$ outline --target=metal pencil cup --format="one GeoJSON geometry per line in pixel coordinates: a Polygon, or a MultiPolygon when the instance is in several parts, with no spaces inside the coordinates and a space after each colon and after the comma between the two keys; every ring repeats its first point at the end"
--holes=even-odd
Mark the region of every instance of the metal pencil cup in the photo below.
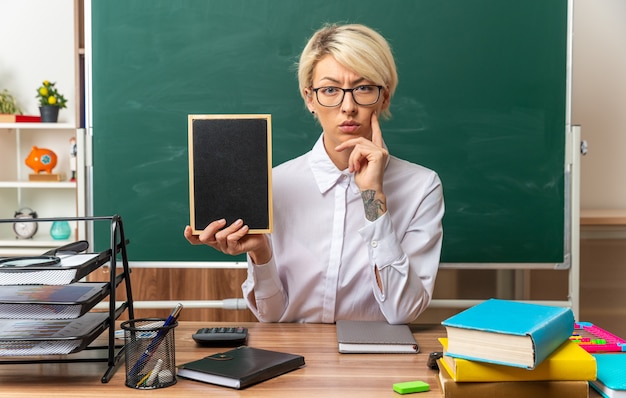
{"type": "Polygon", "coordinates": [[[123,322],[120,327],[124,330],[125,348],[126,386],[137,389],[153,389],[171,386],[176,383],[175,348],[174,328],[179,324],[175,322],[165,326],[165,319],[155,318],[143,318],[123,322]]]}

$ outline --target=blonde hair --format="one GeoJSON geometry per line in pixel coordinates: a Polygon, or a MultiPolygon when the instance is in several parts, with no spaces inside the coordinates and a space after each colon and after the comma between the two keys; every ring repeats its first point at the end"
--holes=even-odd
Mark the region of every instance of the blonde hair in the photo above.
{"type": "MultiPolygon", "coordinates": [[[[311,87],[314,69],[321,58],[330,54],[343,66],[354,71],[375,84],[383,86],[388,90],[390,99],[393,95],[398,83],[397,70],[390,46],[382,35],[370,28],[359,24],[337,25],[333,24],[324,26],[313,34],[303,50],[298,65],[298,79],[300,92],[306,103],[305,89],[311,87]]],[[[388,107],[380,114],[384,118],[389,118],[391,114],[388,107]]]]}

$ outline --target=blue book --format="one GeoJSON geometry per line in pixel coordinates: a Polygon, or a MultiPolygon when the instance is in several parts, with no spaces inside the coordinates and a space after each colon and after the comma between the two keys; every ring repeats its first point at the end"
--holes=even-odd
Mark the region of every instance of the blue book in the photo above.
{"type": "Polygon", "coordinates": [[[593,354],[596,360],[597,368],[597,380],[590,381],[590,385],[604,397],[613,398],[617,398],[626,397],[626,353],[610,353],[605,354],[593,354]]]}
{"type": "Polygon", "coordinates": [[[572,310],[568,308],[496,299],[489,299],[465,310],[443,321],[442,325],[446,327],[448,338],[447,356],[524,368],[533,369],[571,336],[574,326],[574,318],[572,310]]]}

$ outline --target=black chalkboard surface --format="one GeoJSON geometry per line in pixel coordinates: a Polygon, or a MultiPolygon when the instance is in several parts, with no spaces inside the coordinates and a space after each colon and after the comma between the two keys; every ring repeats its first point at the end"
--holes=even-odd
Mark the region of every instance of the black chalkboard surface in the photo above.
{"type": "MultiPolygon", "coordinates": [[[[566,162],[568,54],[568,0],[422,0],[418,1],[332,0],[295,1],[291,0],[91,0],[91,97],[93,145],[93,214],[120,214],[124,219],[132,261],[234,261],[231,257],[204,246],[191,246],[183,237],[183,228],[189,221],[187,122],[188,114],[272,114],[273,162],[274,166],[310,150],[321,131],[299,97],[294,65],[309,36],[325,22],[360,22],[379,30],[390,42],[397,62],[400,84],[391,103],[392,119],[381,124],[384,139],[392,154],[435,170],[441,176],[446,204],[442,261],[448,263],[562,263],[566,255],[566,211],[568,203],[566,162]]],[[[96,231],[96,246],[108,246],[108,231],[96,231]]]]}
{"type": "Polygon", "coordinates": [[[241,218],[250,229],[248,233],[268,233],[272,232],[271,151],[271,115],[188,115],[189,131],[190,223],[194,234],[199,234],[210,222],[224,218],[228,225],[241,218]]]}

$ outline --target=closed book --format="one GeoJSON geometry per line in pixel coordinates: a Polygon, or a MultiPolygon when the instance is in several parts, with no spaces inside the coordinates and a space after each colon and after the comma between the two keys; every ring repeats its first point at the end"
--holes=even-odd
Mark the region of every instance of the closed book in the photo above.
{"type": "Polygon", "coordinates": [[[345,320],[338,320],[336,323],[336,331],[338,343],[338,348],[340,353],[417,353],[419,349],[418,345],[408,325],[404,324],[392,325],[384,321],[367,321],[345,320]]]}
{"type": "Polygon", "coordinates": [[[178,376],[190,379],[237,389],[242,389],[297,369],[305,365],[304,357],[299,355],[267,350],[246,346],[242,346],[223,353],[219,353],[191,362],[183,364],[178,366],[178,376]]]}
{"type": "Polygon", "coordinates": [[[553,352],[533,370],[484,362],[472,361],[461,358],[456,358],[446,355],[447,349],[447,338],[439,338],[443,348],[443,364],[453,379],[458,382],[522,381],[561,380],[596,380],[596,362],[593,356],[573,341],[567,340],[553,352]]]}
{"type": "Polygon", "coordinates": [[[597,362],[598,373],[597,380],[591,382],[591,386],[603,396],[610,398],[621,398],[626,397],[626,353],[608,353],[604,354],[593,354],[597,362]]]}
{"type": "Polygon", "coordinates": [[[572,335],[574,324],[574,316],[570,308],[496,299],[489,299],[465,310],[441,322],[446,328],[448,339],[448,355],[454,357],[518,367],[533,369],[572,335]]]}
{"type": "Polygon", "coordinates": [[[28,122],[41,122],[41,116],[29,115],[4,114],[0,114],[0,122],[5,123],[28,122]]]}
{"type": "Polygon", "coordinates": [[[531,397],[540,398],[544,397],[549,398],[588,398],[588,393],[589,389],[587,381],[578,380],[574,381],[557,381],[553,380],[539,381],[507,381],[485,382],[455,382],[448,373],[439,358],[439,381],[442,392],[443,398],[500,398],[504,397],[509,398],[527,398],[531,397]]]}

